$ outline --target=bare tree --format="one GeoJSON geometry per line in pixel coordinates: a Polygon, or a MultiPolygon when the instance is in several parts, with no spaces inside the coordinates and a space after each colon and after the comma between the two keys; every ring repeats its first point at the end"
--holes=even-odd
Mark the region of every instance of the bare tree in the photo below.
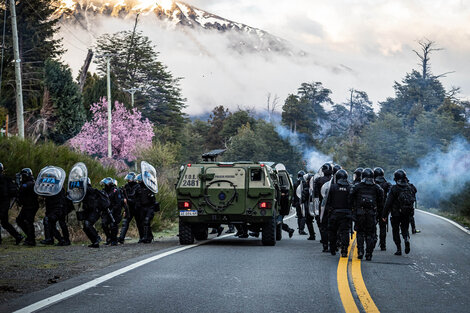
{"type": "Polygon", "coordinates": [[[279,104],[279,97],[276,95],[275,94],[272,100],[271,97],[272,97],[271,93],[268,93],[267,98],[267,106],[266,110],[269,116],[270,121],[272,118],[272,116],[275,112],[279,104]]]}
{"type": "Polygon", "coordinates": [[[422,75],[423,79],[427,79],[430,74],[430,54],[435,51],[440,51],[444,49],[436,47],[435,46],[435,42],[430,40],[426,38],[419,40],[418,43],[421,48],[419,52],[417,50],[413,50],[421,61],[419,64],[421,66],[422,70],[422,75]]]}

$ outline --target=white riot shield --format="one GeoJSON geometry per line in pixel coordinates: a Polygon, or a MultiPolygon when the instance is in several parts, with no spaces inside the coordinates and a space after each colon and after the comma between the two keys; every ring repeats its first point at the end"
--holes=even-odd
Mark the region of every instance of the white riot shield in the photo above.
{"type": "Polygon", "coordinates": [[[34,190],[36,194],[43,196],[53,196],[59,193],[62,189],[66,177],[66,173],[62,168],[53,166],[47,166],[41,170],[35,183],[34,190]]]}
{"type": "Polygon", "coordinates": [[[322,186],[321,191],[322,197],[323,197],[320,210],[320,221],[322,221],[324,213],[326,209],[326,203],[329,195],[329,191],[331,186],[332,180],[331,180],[327,182],[322,186]]]}
{"type": "Polygon", "coordinates": [[[302,180],[296,190],[296,196],[299,198],[301,210],[302,216],[306,217],[305,216],[305,206],[303,202],[302,201],[302,196],[303,186],[304,182],[302,180]]]}
{"type": "Polygon", "coordinates": [[[285,166],[281,163],[278,163],[277,165],[276,163],[275,170],[280,171],[287,171],[285,166]]]}
{"type": "Polygon", "coordinates": [[[141,161],[141,169],[142,179],[146,187],[154,193],[158,193],[158,188],[157,175],[156,170],[152,165],[145,161],[141,161]]]}
{"type": "Polygon", "coordinates": [[[82,201],[86,194],[87,186],[87,181],[88,177],[87,168],[85,164],[81,162],[74,164],[69,174],[68,183],[68,192],[67,196],[72,202],[77,203],[82,201]]]}

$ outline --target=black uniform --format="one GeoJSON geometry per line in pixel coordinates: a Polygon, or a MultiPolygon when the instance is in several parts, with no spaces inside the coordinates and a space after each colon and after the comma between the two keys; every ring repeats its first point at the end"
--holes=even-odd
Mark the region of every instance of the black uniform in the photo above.
{"type": "Polygon", "coordinates": [[[122,216],[122,211],[123,199],[121,193],[119,189],[115,187],[110,185],[106,185],[104,189],[108,196],[110,201],[110,206],[102,211],[102,228],[105,233],[106,237],[106,244],[117,245],[117,240],[118,226],[121,220],[122,216]]]}
{"type": "MultiPolygon", "coordinates": [[[[386,250],[386,237],[388,220],[384,221],[383,220],[382,218],[379,218],[379,227],[380,231],[379,235],[380,241],[380,246],[382,250],[386,250]]],[[[384,204],[385,206],[385,201],[388,194],[392,185],[382,176],[380,176],[375,178],[375,182],[381,187],[384,193],[384,204]]]]}
{"type": "Polygon", "coordinates": [[[137,211],[136,202],[136,192],[138,188],[140,188],[138,183],[131,181],[126,184],[122,189],[122,194],[126,200],[127,204],[125,207],[125,217],[124,215],[121,231],[118,240],[120,243],[124,243],[124,240],[130,224],[133,218],[135,218],[139,234],[139,239],[142,240],[143,238],[143,227],[139,212],[137,211]]]}
{"type": "Polygon", "coordinates": [[[392,186],[386,200],[384,209],[383,210],[383,218],[388,218],[388,214],[391,213],[391,222],[393,235],[393,239],[397,247],[397,255],[401,255],[401,247],[400,230],[405,243],[405,252],[409,253],[410,246],[409,239],[410,239],[409,232],[409,220],[414,210],[413,205],[415,203],[407,203],[406,199],[412,197],[412,200],[408,202],[414,202],[417,191],[416,186],[406,183],[402,184],[397,184],[392,186]]]}
{"type": "Polygon", "coordinates": [[[308,174],[310,175],[309,176],[305,184],[304,189],[302,195],[303,196],[305,201],[306,201],[305,206],[305,223],[309,232],[309,235],[308,240],[315,240],[315,233],[313,224],[314,222],[314,216],[312,216],[309,212],[309,205],[308,201],[310,200],[310,190],[309,188],[310,180],[313,179],[313,175],[308,174]]]}
{"type": "Polygon", "coordinates": [[[83,206],[83,230],[92,243],[89,247],[99,247],[99,242],[101,241],[101,237],[99,236],[97,231],[94,226],[100,217],[100,212],[105,209],[102,205],[101,198],[99,194],[100,191],[94,188],[89,185],[87,188],[86,194],[82,202],[83,206]]]}
{"type": "Polygon", "coordinates": [[[142,243],[149,243],[153,240],[153,236],[151,228],[151,223],[154,216],[154,212],[159,211],[159,204],[156,202],[154,193],[145,186],[144,183],[139,183],[140,187],[137,191],[136,199],[137,199],[136,205],[141,213],[141,220],[143,224],[143,236],[142,243]]]}
{"type": "Polygon", "coordinates": [[[381,212],[383,207],[383,192],[382,188],[371,180],[363,180],[362,182],[355,185],[351,188],[349,201],[353,208],[353,218],[355,221],[355,229],[357,232],[357,237],[358,257],[362,258],[364,251],[364,239],[366,242],[366,259],[370,260],[376,243],[376,224],[377,212],[381,212]]]}
{"type": "Polygon", "coordinates": [[[330,253],[336,255],[337,235],[339,233],[341,248],[341,252],[343,256],[347,253],[349,242],[349,235],[352,217],[352,210],[349,201],[349,195],[351,187],[348,183],[340,184],[336,183],[331,185],[326,202],[326,209],[328,212],[328,236],[330,244],[330,253]]]}
{"type": "MultiPolygon", "coordinates": [[[[321,237],[321,242],[323,245],[323,252],[328,252],[328,211],[326,210],[323,214],[322,220],[320,216],[316,216],[317,224],[319,228],[321,237]]],[[[314,183],[315,184],[314,191],[314,197],[319,199],[320,207],[323,200],[323,196],[321,194],[321,189],[323,185],[327,182],[331,180],[332,177],[331,174],[317,178],[314,183]]]]}
{"type": "Polygon", "coordinates": [[[301,207],[302,199],[301,199],[297,196],[296,191],[298,187],[301,183],[303,181],[305,186],[306,184],[303,178],[304,177],[299,177],[297,181],[294,184],[294,194],[293,205],[296,209],[297,218],[299,234],[304,235],[306,235],[306,232],[304,231],[306,223],[306,219],[304,215],[302,213],[301,207]]]}
{"type": "Polygon", "coordinates": [[[31,177],[30,179],[22,182],[19,189],[18,196],[18,204],[22,207],[20,212],[16,220],[17,224],[23,231],[26,234],[25,245],[29,245],[33,246],[36,244],[35,239],[35,233],[34,222],[35,216],[39,208],[38,197],[34,190],[34,181],[31,177]]]}
{"type": "Polygon", "coordinates": [[[68,213],[68,209],[69,201],[66,197],[65,189],[62,189],[57,195],[45,197],[46,215],[43,221],[44,223],[45,240],[40,243],[47,244],[54,244],[54,237],[59,241],[58,245],[70,245],[69,233],[68,228],[66,222],[66,218],[68,213]],[[62,234],[57,230],[56,225],[58,221],[60,227],[62,231],[62,234]]]}
{"type": "MultiPolygon", "coordinates": [[[[10,199],[15,196],[16,188],[14,184],[11,179],[3,175],[3,173],[0,173],[0,222],[2,227],[7,230],[16,240],[17,245],[23,238],[9,222],[8,217],[8,213],[10,206],[10,199]]],[[[0,233],[0,244],[1,242],[1,231],[0,233]]]]}

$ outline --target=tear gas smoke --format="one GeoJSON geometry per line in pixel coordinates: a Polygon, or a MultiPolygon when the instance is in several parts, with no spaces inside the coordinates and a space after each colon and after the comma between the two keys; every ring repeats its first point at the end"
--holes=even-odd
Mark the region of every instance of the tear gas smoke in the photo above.
{"type": "Polygon", "coordinates": [[[430,153],[419,161],[419,167],[408,172],[408,176],[410,180],[418,189],[418,202],[426,206],[438,206],[440,201],[449,199],[451,196],[462,192],[466,184],[470,182],[470,175],[468,175],[470,168],[470,143],[464,139],[459,137],[450,144],[445,151],[436,150],[430,153]]]}
{"type": "Polygon", "coordinates": [[[312,171],[316,172],[323,164],[331,161],[332,157],[324,154],[312,147],[308,147],[305,143],[307,141],[303,138],[305,135],[294,132],[283,126],[278,123],[275,123],[275,129],[281,138],[288,141],[290,145],[297,149],[301,152],[304,159],[306,163],[306,168],[308,171],[312,171]]]}

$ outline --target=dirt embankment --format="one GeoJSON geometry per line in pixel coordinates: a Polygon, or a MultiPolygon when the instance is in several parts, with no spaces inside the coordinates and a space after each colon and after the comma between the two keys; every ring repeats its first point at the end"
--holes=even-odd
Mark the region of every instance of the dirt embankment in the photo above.
{"type": "Polygon", "coordinates": [[[39,244],[35,247],[15,246],[12,238],[5,238],[0,248],[0,303],[4,303],[12,299],[34,291],[46,288],[50,285],[73,277],[85,272],[89,272],[106,267],[112,264],[174,246],[178,244],[176,233],[169,231],[163,234],[157,234],[156,241],[150,244],[139,244],[134,240],[126,240],[125,244],[113,247],[102,245],[99,249],[87,248],[88,243],[76,243],[66,247],[44,246],[39,244]]]}

